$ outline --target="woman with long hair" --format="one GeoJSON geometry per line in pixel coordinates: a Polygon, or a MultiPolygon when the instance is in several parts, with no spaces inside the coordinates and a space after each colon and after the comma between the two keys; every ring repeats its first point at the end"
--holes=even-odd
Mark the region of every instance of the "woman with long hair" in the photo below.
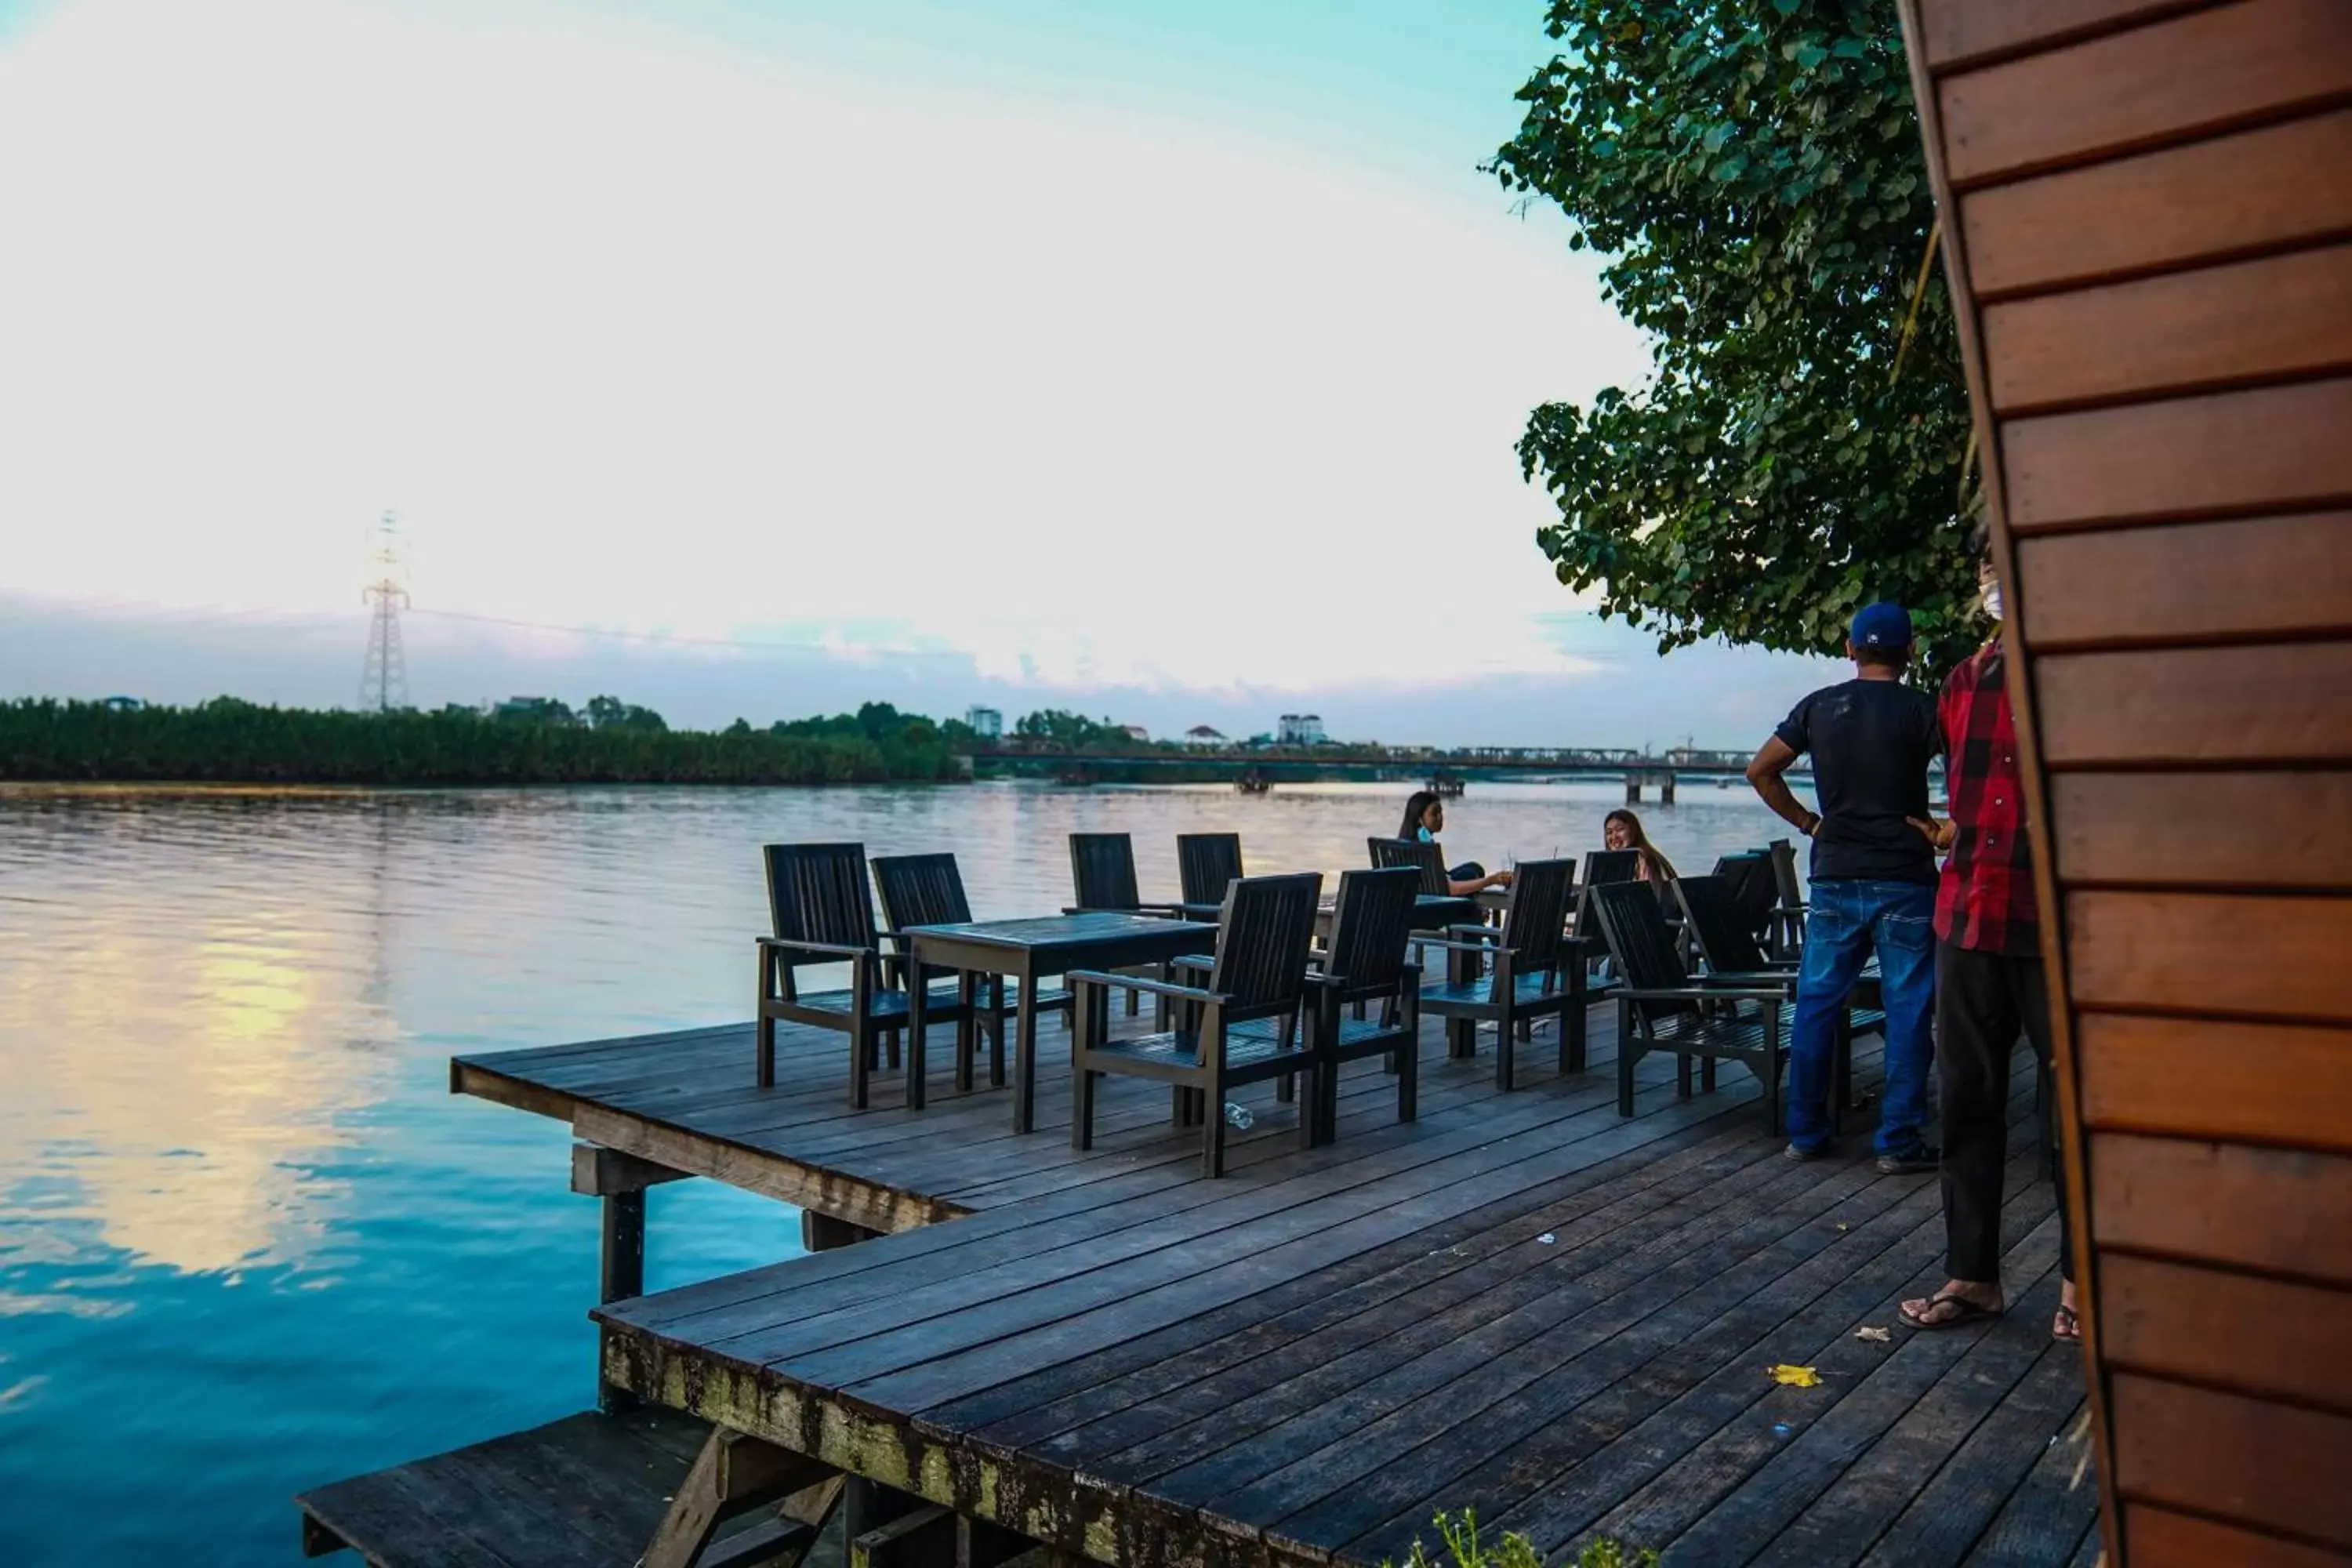
{"type": "MultiPolygon", "coordinates": [[[[1444,826],[1444,800],[1433,791],[1415,791],[1408,799],[1398,838],[1434,845],[1444,826]]],[[[1449,891],[1455,896],[1466,897],[1494,887],[1508,885],[1512,879],[1509,870],[1488,873],[1477,862],[1467,862],[1448,869],[1449,891]]]]}
{"type": "Polygon", "coordinates": [[[1612,850],[1633,849],[1637,853],[1637,877],[1643,880],[1658,884],[1675,880],[1676,873],[1671,862],[1649,840],[1637,815],[1630,810],[1621,808],[1610,812],[1604,820],[1604,842],[1607,848],[1612,850]]]}

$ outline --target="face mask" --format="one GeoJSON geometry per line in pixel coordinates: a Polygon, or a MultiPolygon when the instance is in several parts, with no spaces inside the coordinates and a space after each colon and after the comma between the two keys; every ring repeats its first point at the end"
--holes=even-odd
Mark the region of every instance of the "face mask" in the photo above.
{"type": "Polygon", "coordinates": [[[1989,584],[1982,589],[1980,596],[1984,609],[1989,617],[1998,624],[2003,617],[2002,597],[2000,584],[1996,582],[1989,584]]]}

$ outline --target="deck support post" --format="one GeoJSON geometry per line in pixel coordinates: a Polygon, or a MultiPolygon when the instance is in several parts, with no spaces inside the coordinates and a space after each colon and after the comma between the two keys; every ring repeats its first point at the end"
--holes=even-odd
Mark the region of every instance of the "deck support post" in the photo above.
{"type": "MultiPolygon", "coordinates": [[[[768,1502],[824,1499],[822,1507],[829,1511],[836,1473],[821,1462],[758,1440],[724,1426],[714,1427],[640,1560],[641,1568],[692,1568],[720,1523],[768,1502]]],[[[823,1521],[800,1521],[809,1534],[801,1540],[802,1548],[823,1521]]],[[[798,1521],[801,1511],[788,1507],[786,1512],[798,1521]]]]}
{"type": "MultiPolygon", "coordinates": [[[[635,1298],[645,1293],[646,1188],[684,1177],[684,1173],[592,1143],[577,1142],[572,1147],[572,1191],[598,1197],[602,1205],[599,1285],[599,1305],[635,1298]]],[[[618,1415],[636,1407],[638,1400],[603,1376],[600,1359],[597,1407],[606,1415],[618,1415]]]]}

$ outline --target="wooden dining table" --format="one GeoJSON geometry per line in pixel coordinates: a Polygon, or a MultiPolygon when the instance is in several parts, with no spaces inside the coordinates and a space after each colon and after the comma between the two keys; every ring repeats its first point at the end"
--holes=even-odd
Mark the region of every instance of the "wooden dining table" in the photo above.
{"type": "MultiPolygon", "coordinates": [[[[1140,913],[1090,911],[1075,914],[909,927],[905,931],[912,973],[940,968],[960,973],[963,994],[973,997],[982,1021],[1002,1039],[1005,1007],[1002,985],[973,983],[974,978],[1019,981],[1013,1084],[1013,1131],[1028,1133],[1034,1125],[1037,997],[1041,982],[1076,969],[1112,970],[1168,963],[1178,958],[1213,952],[1219,928],[1213,923],[1140,913]]],[[[922,1109],[926,1079],[923,1020],[925,986],[910,986],[907,1101],[909,1109],[922,1109]]]]}

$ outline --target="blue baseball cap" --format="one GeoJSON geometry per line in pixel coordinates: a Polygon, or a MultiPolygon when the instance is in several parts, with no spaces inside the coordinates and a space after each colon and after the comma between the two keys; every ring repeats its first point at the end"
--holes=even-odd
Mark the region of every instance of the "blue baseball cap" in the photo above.
{"type": "Polygon", "coordinates": [[[1906,611],[1895,602],[1882,601],[1866,605],[1856,614],[1850,626],[1849,639],[1855,649],[1889,653],[1909,650],[1913,640],[1912,625],[1906,611]]]}

